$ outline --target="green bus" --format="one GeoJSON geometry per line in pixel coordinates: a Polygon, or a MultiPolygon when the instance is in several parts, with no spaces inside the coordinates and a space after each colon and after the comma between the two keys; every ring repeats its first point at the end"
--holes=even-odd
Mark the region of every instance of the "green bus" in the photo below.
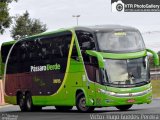
{"type": "Polygon", "coordinates": [[[97,107],[107,107],[114,106],[120,110],[128,110],[134,104],[142,104],[146,103],[149,104],[152,100],[152,88],[150,80],[149,61],[148,63],[147,51],[153,55],[155,65],[159,65],[159,59],[157,54],[153,51],[149,49],[146,49],[143,39],[140,33],[137,29],[131,27],[116,25],[107,25],[103,26],[77,27],[66,29],[62,29],[52,32],[44,33],[25,38],[20,40],[3,43],[1,49],[3,78],[4,82],[5,100],[8,103],[21,106],[21,111],[28,111],[39,110],[45,106],[55,106],[56,109],[61,110],[70,110],[75,105],[80,112],[91,112],[97,107]]]}

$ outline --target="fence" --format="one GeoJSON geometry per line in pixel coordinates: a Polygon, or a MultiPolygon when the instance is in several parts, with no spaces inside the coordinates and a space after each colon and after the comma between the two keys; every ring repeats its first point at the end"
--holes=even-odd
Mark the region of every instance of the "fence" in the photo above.
{"type": "Polygon", "coordinates": [[[159,69],[155,68],[152,68],[151,70],[150,68],[151,80],[160,80],[160,69],[158,68],[159,69]]]}

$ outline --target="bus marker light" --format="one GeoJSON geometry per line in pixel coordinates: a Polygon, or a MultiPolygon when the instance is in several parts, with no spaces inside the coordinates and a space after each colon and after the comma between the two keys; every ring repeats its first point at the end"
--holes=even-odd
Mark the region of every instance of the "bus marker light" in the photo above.
{"type": "Polygon", "coordinates": [[[135,100],[134,99],[130,99],[126,102],[131,103],[135,102],[135,100]]]}

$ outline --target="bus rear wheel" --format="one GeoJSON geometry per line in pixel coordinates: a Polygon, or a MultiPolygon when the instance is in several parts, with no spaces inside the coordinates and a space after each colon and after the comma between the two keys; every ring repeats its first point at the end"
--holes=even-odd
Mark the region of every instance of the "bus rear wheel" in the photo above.
{"type": "Polygon", "coordinates": [[[83,112],[92,112],[94,109],[94,107],[90,107],[86,106],[86,99],[83,93],[79,93],[76,98],[76,106],[78,110],[78,111],[83,112]]]}
{"type": "Polygon", "coordinates": [[[32,97],[30,93],[27,93],[25,97],[25,101],[26,111],[39,111],[43,108],[40,106],[34,106],[32,102],[32,97]]]}
{"type": "Polygon", "coordinates": [[[122,106],[117,106],[115,107],[121,111],[125,111],[131,108],[133,106],[131,105],[120,105],[122,106]]]}
{"type": "Polygon", "coordinates": [[[56,110],[61,111],[67,111],[72,109],[74,107],[72,106],[55,106],[56,110]]]}
{"type": "Polygon", "coordinates": [[[21,110],[22,111],[26,111],[25,100],[23,96],[23,94],[19,94],[17,97],[17,101],[19,101],[17,103],[19,106],[21,110]]]}
{"type": "Polygon", "coordinates": [[[29,93],[28,92],[25,96],[25,100],[26,110],[28,111],[32,111],[33,110],[32,101],[31,94],[29,93]]]}

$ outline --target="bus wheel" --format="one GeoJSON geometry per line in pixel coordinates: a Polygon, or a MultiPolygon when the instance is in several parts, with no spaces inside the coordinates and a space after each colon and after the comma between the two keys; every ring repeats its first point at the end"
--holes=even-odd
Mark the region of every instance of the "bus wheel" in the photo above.
{"type": "Polygon", "coordinates": [[[79,93],[76,98],[76,106],[78,110],[78,111],[83,112],[92,112],[94,109],[94,107],[87,107],[86,105],[86,101],[85,97],[83,93],[79,93]]]}
{"type": "Polygon", "coordinates": [[[25,100],[23,97],[23,94],[19,94],[17,97],[17,102],[21,110],[22,111],[26,111],[25,100]]]}
{"type": "Polygon", "coordinates": [[[25,97],[25,102],[26,110],[28,111],[32,111],[33,110],[32,99],[30,93],[27,93],[25,97]]]}
{"type": "Polygon", "coordinates": [[[42,106],[34,106],[32,102],[32,98],[30,93],[27,93],[25,97],[25,101],[26,111],[38,111],[42,110],[42,106]]]}
{"type": "Polygon", "coordinates": [[[123,105],[119,106],[116,106],[116,108],[122,111],[125,111],[131,108],[133,106],[131,105],[123,105]]]}
{"type": "Polygon", "coordinates": [[[56,110],[61,111],[67,111],[72,109],[74,107],[72,106],[55,106],[56,110]]]}

